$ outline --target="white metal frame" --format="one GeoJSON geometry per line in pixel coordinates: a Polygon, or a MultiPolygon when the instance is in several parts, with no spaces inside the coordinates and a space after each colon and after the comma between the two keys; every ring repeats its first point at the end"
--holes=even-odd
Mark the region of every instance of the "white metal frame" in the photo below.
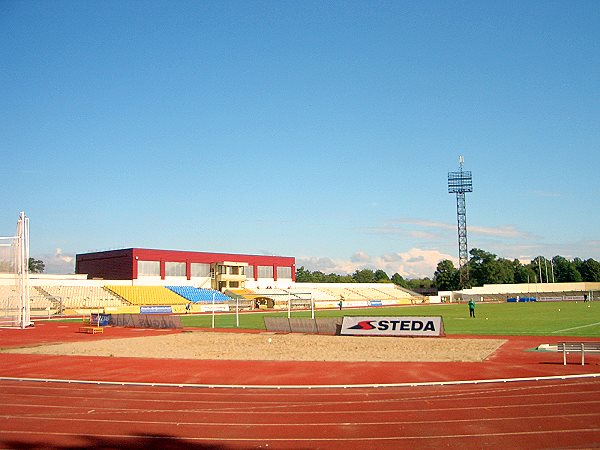
{"type": "MultiPolygon", "coordinates": [[[[11,244],[1,244],[1,245],[14,247],[13,259],[16,291],[18,298],[16,309],[14,312],[14,319],[5,325],[12,327],[18,327],[23,329],[31,325],[29,293],[29,218],[22,211],[17,222],[16,235],[11,237],[1,237],[0,240],[11,240],[11,244]]],[[[6,307],[10,308],[11,304],[6,307]]]]}

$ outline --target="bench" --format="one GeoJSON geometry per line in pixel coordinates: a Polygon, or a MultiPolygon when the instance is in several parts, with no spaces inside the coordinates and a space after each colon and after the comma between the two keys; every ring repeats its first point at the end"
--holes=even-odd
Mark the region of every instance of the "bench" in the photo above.
{"type": "Polygon", "coordinates": [[[567,364],[566,354],[570,352],[581,352],[581,364],[584,365],[585,363],[585,353],[600,353],[600,342],[592,342],[578,341],[576,342],[559,342],[557,345],[557,350],[563,353],[563,365],[567,364]]]}
{"type": "Polygon", "coordinates": [[[103,329],[102,327],[92,326],[83,326],[79,328],[79,332],[81,333],[94,334],[99,333],[103,333],[103,329]]]}

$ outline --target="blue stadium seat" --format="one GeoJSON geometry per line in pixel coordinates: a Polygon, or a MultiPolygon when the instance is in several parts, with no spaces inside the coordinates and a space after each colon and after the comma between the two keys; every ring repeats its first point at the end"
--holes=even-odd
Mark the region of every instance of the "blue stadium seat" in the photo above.
{"type": "Polygon", "coordinates": [[[214,294],[214,303],[225,303],[232,299],[221,292],[211,289],[196,288],[189,286],[165,286],[169,289],[177,294],[194,303],[212,303],[214,294]]]}

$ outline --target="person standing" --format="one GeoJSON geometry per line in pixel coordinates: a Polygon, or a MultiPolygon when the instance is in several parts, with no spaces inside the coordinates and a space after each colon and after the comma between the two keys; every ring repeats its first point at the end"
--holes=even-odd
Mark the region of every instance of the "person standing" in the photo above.
{"type": "Polygon", "coordinates": [[[470,318],[475,318],[475,303],[472,298],[468,303],[470,318]]]}

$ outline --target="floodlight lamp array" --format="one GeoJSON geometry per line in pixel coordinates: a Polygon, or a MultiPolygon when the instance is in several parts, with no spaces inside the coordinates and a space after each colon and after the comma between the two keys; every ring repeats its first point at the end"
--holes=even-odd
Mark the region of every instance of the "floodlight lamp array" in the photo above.
{"type": "Polygon", "coordinates": [[[473,191],[472,180],[472,176],[471,171],[461,171],[457,172],[448,172],[448,193],[464,193],[473,191]]]}

